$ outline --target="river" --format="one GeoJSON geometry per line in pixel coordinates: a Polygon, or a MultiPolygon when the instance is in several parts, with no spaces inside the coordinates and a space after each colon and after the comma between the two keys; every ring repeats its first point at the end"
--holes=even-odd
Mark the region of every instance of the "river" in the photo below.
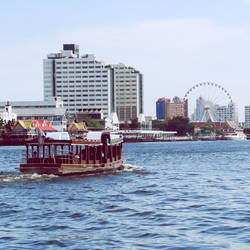
{"type": "Polygon", "coordinates": [[[59,249],[63,247],[67,249],[250,249],[250,141],[198,141],[196,142],[173,142],[124,144],[123,157],[126,161],[124,171],[106,175],[95,175],[84,177],[58,177],[51,175],[26,175],[19,173],[18,168],[24,147],[0,147],[0,249],[59,249]]]}

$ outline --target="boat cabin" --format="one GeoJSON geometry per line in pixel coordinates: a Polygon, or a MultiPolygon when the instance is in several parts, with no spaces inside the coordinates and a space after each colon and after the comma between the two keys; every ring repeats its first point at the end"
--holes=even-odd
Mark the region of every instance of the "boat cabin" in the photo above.
{"type": "Polygon", "coordinates": [[[118,135],[113,135],[108,132],[89,132],[84,140],[54,140],[46,137],[41,143],[41,139],[36,143],[27,143],[26,148],[25,163],[20,165],[20,170],[23,172],[33,172],[31,171],[42,173],[43,168],[71,169],[74,168],[83,169],[87,167],[99,168],[106,167],[111,167],[114,165],[121,165],[122,161],[122,138],[118,135]]]}

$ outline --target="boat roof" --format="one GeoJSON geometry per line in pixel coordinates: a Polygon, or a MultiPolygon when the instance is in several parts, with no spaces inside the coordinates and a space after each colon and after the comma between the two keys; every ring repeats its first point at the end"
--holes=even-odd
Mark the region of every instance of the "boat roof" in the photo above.
{"type": "MultiPolygon", "coordinates": [[[[122,136],[116,134],[112,134],[109,132],[104,131],[92,132],[92,131],[87,133],[85,138],[81,139],[68,140],[64,140],[48,138],[44,138],[41,144],[44,144],[49,145],[47,144],[54,145],[102,145],[102,135],[106,134],[107,135],[108,135],[110,139],[108,142],[108,144],[118,144],[122,142],[123,142],[123,140],[122,136]]],[[[37,145],[40,143],[36,142],[27,143],[27,144],[32,145],[37,145]]]]}

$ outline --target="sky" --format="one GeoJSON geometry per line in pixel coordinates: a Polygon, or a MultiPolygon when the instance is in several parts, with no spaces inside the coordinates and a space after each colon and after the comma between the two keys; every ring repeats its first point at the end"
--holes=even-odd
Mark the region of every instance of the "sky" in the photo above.
{"type": "MultiPolygon", "coordinates": [[[[124,1],[118,0],[59,0],[11,0],[1,2],[0,29],[1,35],[0,44],[1,48],[0,75],[0,101],[10,101],[43,100],[43,60],[47,54],[61,51],[63,43],[75,43],[80,45],[80,54],[95,54],[97,59],[109,64],[124,63],[141,71],[144,78],[144,115],[155,115],[155,104],[158,98],[163,97],[173,98],[175,96],[183,97],[192,86],[201,82],[213,82],[222,85],[230,94],[234,102],[238,103],[240,120],[244,121],[244,106],[250,104],[250,0],[128,0],[124,1]]],[[[200,88],[201,93],[207,90],[200,88]]]]}

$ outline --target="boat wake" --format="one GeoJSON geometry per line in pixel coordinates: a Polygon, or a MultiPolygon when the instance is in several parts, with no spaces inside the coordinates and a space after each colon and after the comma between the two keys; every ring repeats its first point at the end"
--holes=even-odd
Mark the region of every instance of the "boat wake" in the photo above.
{"type": "Polygon", "coordinates": [[[17,182],[34,181],[48,181],[52,180],[56,178],[58,178],[58,176],[52,175],[54,174],[48,175],[44,174],[42,175],[34,173],[35,174],[29,174],[11,175],[0,175],[0,183],[6,183],[17,182]]]}
{"type": "Polygon", "coordinates": [[[145,169],[141,166],[137,166],[129,164],[123,164],[123,168],[124,167],[121,171],[122,172],[139,172],[144,170],[145,169]]]}
{"type": "MultiPolygon", "coordinates": [[[[21,182],[25,182],[51,181],[57,178],[59,178],[60,177],[52,174],[49,175],[45,174],[36,174],[38,173],[30,174],[18,174],[15,172],[1,172],[0,175],[0,183],[8,183],[21,182]]],[[[136,166],[128,164],[123,164],[123,168],[119,170],[113,171],[117,173],[128,172],[140,172],[144,170],[144,168],[140,166],[136,166]]],[[[101,175],[99,174],[88,174],[86,175],[76,175],[76,177],[87,177],[97,175],[101,175]]]]}

